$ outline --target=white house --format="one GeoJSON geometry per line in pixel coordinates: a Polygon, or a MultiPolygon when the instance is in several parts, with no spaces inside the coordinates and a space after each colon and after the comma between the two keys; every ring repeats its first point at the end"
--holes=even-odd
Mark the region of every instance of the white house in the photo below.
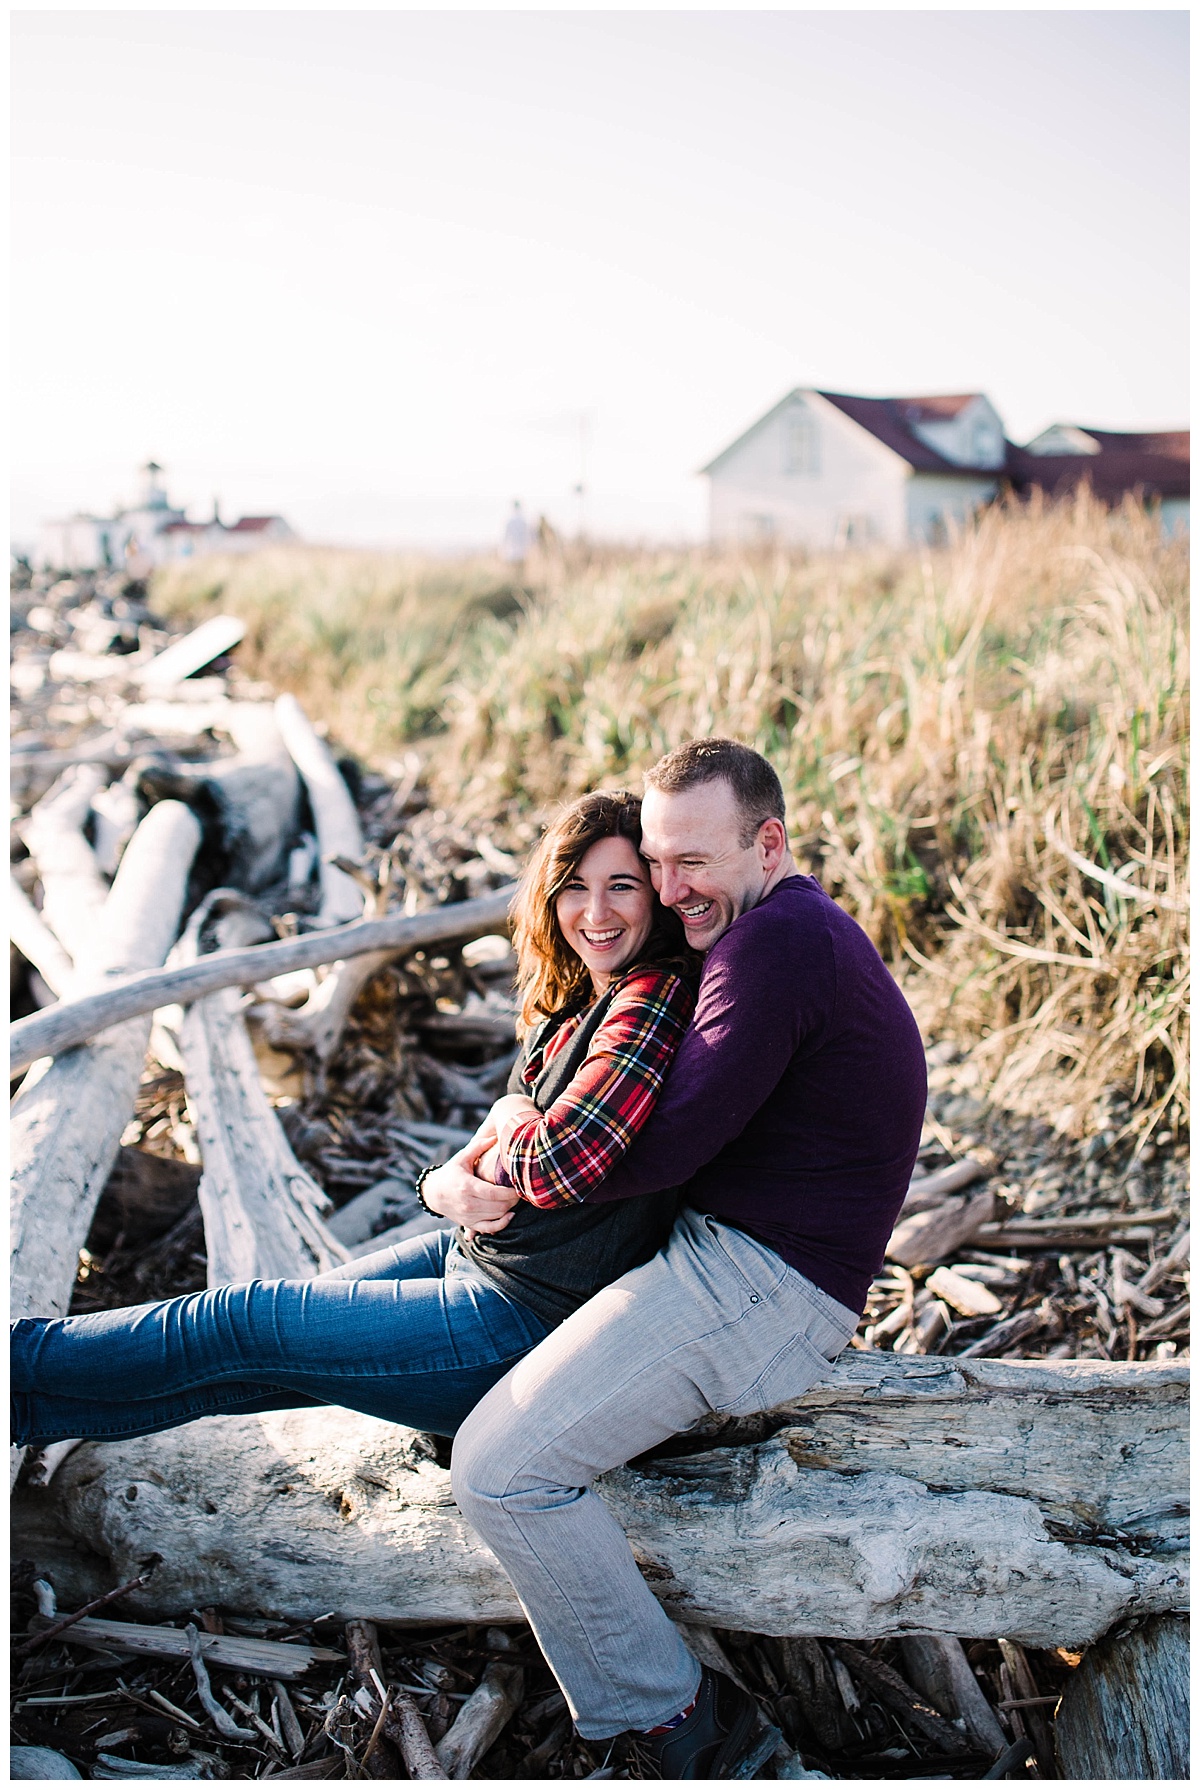
{"type": "Polygon", "coordinates": [[[819,548],[874,543],[898,545],[917,540],[938,540],[996,495],[1005,473],[1007,446],[1000,417],[984,394],[872,399],[800,387],[790,393],[701,470],[710,479],[710,535],[714,542],[771,543],[819,548]]]}
{"type": "Polygon", "coordinates": [[[279,516],[244,517],[230,526],[221,521],[215,503],[213,517],[207,523],[188,522],[185,510],[172,506],[161,480],[162,468],[151,460],[141,469],[142,489],[137,504],[106,519],[83,513],[41,525],[33,562],[37,568],[76,572],[118,567],[141,573],[157,565],[203,553],[247,551],[296,538],[287,523],[279,516]]]}

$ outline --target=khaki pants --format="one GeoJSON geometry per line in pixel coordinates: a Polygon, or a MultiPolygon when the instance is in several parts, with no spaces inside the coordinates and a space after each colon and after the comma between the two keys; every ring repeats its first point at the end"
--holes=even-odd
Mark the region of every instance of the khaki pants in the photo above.
{"type": "Polygon", "coordinates": [[[591,1487],[594,1479],[716,1411],[745,1415],[801,1395],[820,1377],[853,1334],[858,1316],[820,1290],[766,1246],[706,1215],[686,1209],[661,1254],[600,1292],[561,1325],[485,1395],[455,1436],[452,1473],[455,1494],[464,1515],[495,1553],[513,1583],[581,1734],[595,1739],[664,1722],[690,1702],[699,1686],[699,1666],[643,1580],[621,1528],[591,1487]]]}

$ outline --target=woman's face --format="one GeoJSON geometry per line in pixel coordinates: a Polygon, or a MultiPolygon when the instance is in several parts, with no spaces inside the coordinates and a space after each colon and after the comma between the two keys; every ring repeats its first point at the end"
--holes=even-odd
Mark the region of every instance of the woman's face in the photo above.
{"type": "Polygon", "coordinates": [[[557,896],[555,912],[565,941],[589,969],[596,992],[603,992],[614,975],[637,958],[650,932],[656,900],[646,867],[630,841],[622,836],[612,836],[596,842],[584,855],[576,871],[557,896]]]}

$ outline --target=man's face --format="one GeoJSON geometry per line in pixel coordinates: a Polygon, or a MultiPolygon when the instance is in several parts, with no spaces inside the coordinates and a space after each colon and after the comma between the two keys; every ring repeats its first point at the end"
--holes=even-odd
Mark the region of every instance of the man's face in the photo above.
{"type": "Polygon", "coordinates": [[[743,819],[731,786],[721,777],[674,794],[648,788],[642,801],[642,854],[649,867],[652,883],[664,906],[674,909],[682,920],[689,944],[698,951],[707,952],[736,918],[756,905],[786,851],[786,834],[780,821],[764,822],[751,846],[742,845],[743,819]]]}

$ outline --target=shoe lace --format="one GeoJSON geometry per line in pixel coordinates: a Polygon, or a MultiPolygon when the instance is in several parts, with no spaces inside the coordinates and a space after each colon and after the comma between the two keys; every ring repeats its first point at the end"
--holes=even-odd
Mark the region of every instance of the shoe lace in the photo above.
{"type": "Polygon", "coordinates": [[[626,1740],[622,1750],[627,1778],[639,1780],[660,1780],[662,1776],[661,1764],[653,1747],[647,1743],[644,1737],[632,1733],[626,1740]]]}

